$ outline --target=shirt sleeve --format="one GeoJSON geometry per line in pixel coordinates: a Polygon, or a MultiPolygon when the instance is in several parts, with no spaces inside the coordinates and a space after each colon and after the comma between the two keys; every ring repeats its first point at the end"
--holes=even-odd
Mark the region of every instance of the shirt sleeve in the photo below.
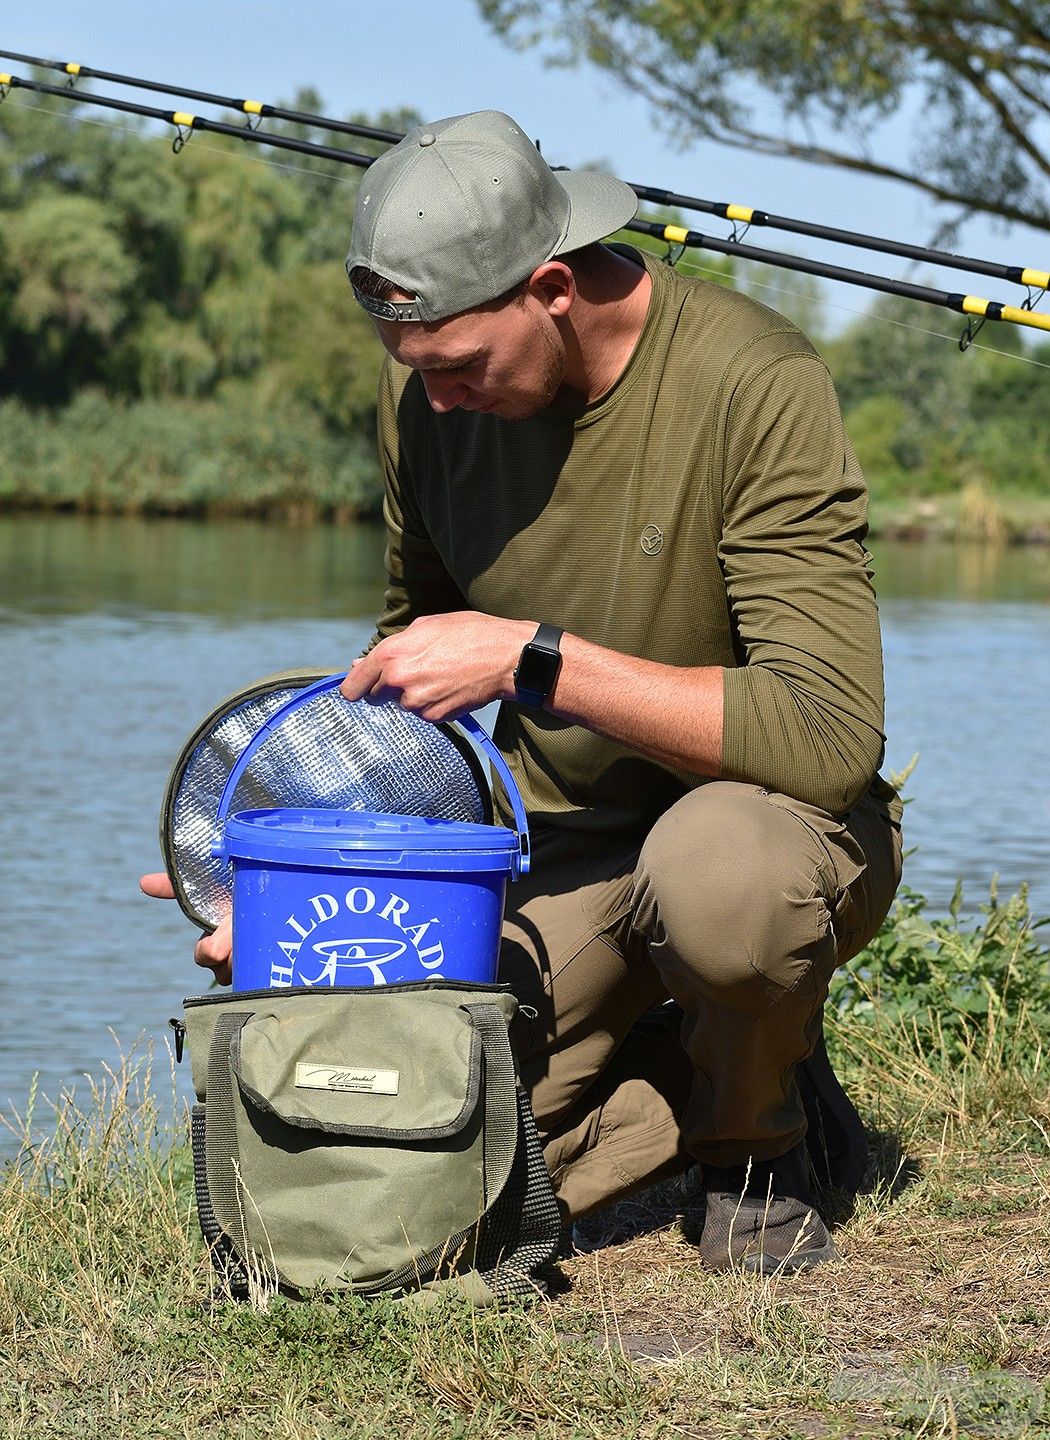
{"type": "Polygon", "coordinates": [[[870,785],[884,754],[881,641],[866,536],[866,486],[845,433],[830,376],[815,353],[796,351],[770,360],[732,393],[727,415],[724,448],[724,519],[719,553],[725,576],[738,666],[724,671],[723,777],[757,783],[838,815],[850,809],[870,785]]]}
{"type": "Polygon", "coordinates": [[[413,399],[407,394],[404,374],[388,360],[381,371],[377,409],[378,451],[384,486],[383,516],[387,534],[385,561],[387,580],[383,605],[370,646],[405,628],[421,615],[447,613],[468,608],[465,598],[449,574],[437,550],[428,537],[420,515],[411,458],[414,444],[425,443],[417,419],[413,418],[413,399]]]}

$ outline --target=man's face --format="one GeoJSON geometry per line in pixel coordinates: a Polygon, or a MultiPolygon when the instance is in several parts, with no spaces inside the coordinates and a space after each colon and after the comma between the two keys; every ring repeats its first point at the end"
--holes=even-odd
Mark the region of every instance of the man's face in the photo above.
{"type": "Polygon", "coordinates": [[[550,405],[564,380],[565,352],[559,331],[544,306],[527,291],[523,297],[484,307],[429,324],[376,320],[375,325],[384,346],[395,360],[419,372],[433,410],[443,414],[458,407],[511,420],[528,419],[550,405]]]}

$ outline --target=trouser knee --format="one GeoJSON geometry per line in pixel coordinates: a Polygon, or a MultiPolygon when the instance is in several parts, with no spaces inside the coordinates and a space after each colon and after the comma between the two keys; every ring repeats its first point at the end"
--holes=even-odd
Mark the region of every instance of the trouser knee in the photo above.
{"type": "Polygon", "coordinates": [[[647,837],[638,864],[633,895],[635,927],[648,939],[650,954],[671,994],[688,1005],[697,998],[748,1015],[766,1014],[784,995],[801,989],[816,992],[815,968],[823,984],[834,965],[834,938],[830,927],[836,880],[828,853],[820,840],[779,797],[752,785],[718,781],[698,787],[664,814],[647,837]]]}

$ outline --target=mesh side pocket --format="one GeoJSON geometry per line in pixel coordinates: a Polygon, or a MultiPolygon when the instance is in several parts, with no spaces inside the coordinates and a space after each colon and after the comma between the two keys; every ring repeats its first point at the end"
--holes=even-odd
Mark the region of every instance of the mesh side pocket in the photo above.
{"type": "Polygon", "coordinates": [[[247,1298],[249,1289],[246,1271],[230,1239],[221,1228],[215,1216],[207,1181],[205,1150],[206,1118],[206,1106],[196,1103],[191,1109],[191,1142],[194,1172],[195,1197],[199,1224],[214,1268],[218,1276],[220,1289],[228,1293],[231,1298],[241,1300],[247,1298]]]}
{"type": "Polygon", "coordinates": [[[546,1289],[540,1272],[553,1261],[557,1251],[561,1220],[551,1181],[541,1149],[530,1100],[522,1087],[517,1088],[518,1141],[510,1175],[500,1197],[482,1219],[476,1267],[498,1298],[533,1298],[546,1289]]]}

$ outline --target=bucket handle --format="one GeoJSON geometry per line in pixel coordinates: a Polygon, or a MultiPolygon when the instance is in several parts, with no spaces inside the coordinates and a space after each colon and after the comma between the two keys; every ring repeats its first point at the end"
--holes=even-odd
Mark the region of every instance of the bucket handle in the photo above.
{"type": "MultiPolygon", "coordinates": [[[[261,725],[238,757],[227,779],[219,801],[216,817],[216,829],[211,848],[213,858],[225,859],[224,829],[228,810],[238,784],[251,759],[264,741],[288,715],[316,696],[338,687],[346,677],[346,671],[319,680],[298,692],[285,702],[261,725]]],[[[513,859],[512,870],[514,880],[529,872],[530,864],[530,845],[527,818],[519,790],[503,757],[485,730],[472,715],[466,714],[455,721],[471,738],[483,752],[502,782],[511,804],[517,833],[518,853],[513,859]]]]}

